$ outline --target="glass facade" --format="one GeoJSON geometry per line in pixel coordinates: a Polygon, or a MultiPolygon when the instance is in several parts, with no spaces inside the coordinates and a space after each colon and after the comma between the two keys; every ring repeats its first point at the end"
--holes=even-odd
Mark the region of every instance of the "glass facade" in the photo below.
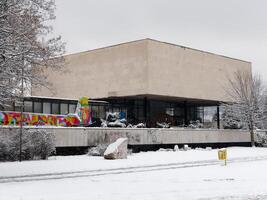
{"type": "Polygon", "coordinates": [[[49,102],[44,102],[43,105],[43,113],[47,114],[51,114],[51,103],[49,102]]]}
{"type": "Polygon", "coordinates": [[[217,128],[217,106],[210,106],[208,107],[204,107],[204,127],[207,128],[217,128]]]}
{"type": "MultiPolygon", "coordinates": [[[[42,113],[49,114],[59,114],[66,115],[69,113],[75,113],[78,101],[76,100],[53,99],[32,97],[26,97],[24,100],[24,112],[42,113]]],[[[108,108],[108,103],[103,101],[102,102],[98,101],[93,101],[92,99],[89,103],[90,108],[93,119],[93,120],[100,121],[99,118],[100,118],[104,119],[106,116],[106,112],[109,111],[108,108]]],[[[122,111],[126,112],[128,110],[125,108],[120,107],[122,106],[117,106],[114,110],[122,111]]],[[[19,106],[15,104],[14,103],[13,110],[18,111],[20,111],[20,106],[19,106]]]]}
{"type": "Polygon", "coordinates": [[[104,119],[106,118],[106,107],[104,106],[99,106],[99,118],[104,119]]]}
{"type": "Polygon", "coordinates": [[[149,100],[144,98],[142,99],[124,99],[123,101],[120,99],[105,99],[111,103],[110,111],[117,112],[121,112],[124,107],[126,108],[127,112],[127,119],[129,123],[134,124],[141,123],[146,123],[147,127],[156,127],[157,122],[162,123],[167,123],[172,126],[179,127],[193,127],[189,125],[193,124],[200,128],[218,128],[218,123],[217,106],[202,105],[200,106],[196,104],[188,103],[184,101],[177,102],[154,100],[149,100]]]}
{"type": "Polygon", "coordinates": [[[76,104],[69,104],[69,113],[75,113],[76,108],[76,104]]]}
{"type": "Polygon", "coordinates": [[[34,102],[33,111],[35,113],[42,113],[42,103],[40,102],[34,102]]]}
{"type": "Polygon", "coordinates": [[[59,108],[59,103],[52,103],[51,106],[52,106],[51,109],[52,109],[51,114],[59,114],[60,113],[59,108]]]}
{"type": "Polygon", "coordinates": [[[167,123],[173,126],[176,126],[177,124],[175,114],[181,115],[183,113],[178,113],[178,110],[175,111],[176,106],[172,103],[160,101],[157,101],[153,100],[148,103],[150,107],[150,122],[152,126],[154,126],[158,123],[156,122],[163,123],[167,123]]]}
{"type": "MultiPolygon", "coordinates": [[[[105,120],[107,112],[120,112],[126,117],[128,122],[132,124],[145,123],[147,127],[156,127],[158,123],[166,123],[174,127],[186,127],[209,128],[216,128],[220,127],[220,117],[221,113],[219,108],[215,105],[206,104],[198,105],[196,100],[194,103],[185,101],[166,101],[154,99],[149,99],[145,97],[137,99],[129,98],[105,99],[110,103],[89,103],[92,112],[93,120],[101,118],[105,120]]],[[[75,113],[77,101],[71,100],[63,100],[34,98],[34,99],[24,101],[24,112],[30,112],[52,114],[62,114],[75,113]]]]}
{"type": "Polygon", "coordinates": [[[68,114],[68,104],[66,103],[61,103],[60,106],[60,114],[64,115],[67,114],[68,114]]]}
{"type": "Polygon", "coordinates": [[[187,108],[188,113],[187,113],[189,124],[191,120],[191,122],[198,121],[201,123],[205,122],[204,121],[204,107],[195,106],[191,106],[187,108]]]}
{"type": "Polygon", "coordinates": [[[30,101],[24,101],[24,112],[32,112],[32,104],[34,104],[30,101]]]}
{"type": "Polygon", "coordinates": [[[185,108],[183,107],[175,107],[174,110],[174,116],[176,120],[176,125],[179,126],[183,126],[181,127],[185,126],[186,123],[185,118],[185,108]]]}

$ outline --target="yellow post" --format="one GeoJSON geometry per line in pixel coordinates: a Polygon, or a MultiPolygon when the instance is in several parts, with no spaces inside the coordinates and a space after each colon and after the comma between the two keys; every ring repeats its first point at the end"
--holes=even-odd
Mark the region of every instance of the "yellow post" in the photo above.
{"type": "Polygon", "coordinates": [[[227,149],[220,149],[222,150],[218,150],[218,159],[220,160],[224,160],[225,162],[225,167],[227,163],[227,149]]]}

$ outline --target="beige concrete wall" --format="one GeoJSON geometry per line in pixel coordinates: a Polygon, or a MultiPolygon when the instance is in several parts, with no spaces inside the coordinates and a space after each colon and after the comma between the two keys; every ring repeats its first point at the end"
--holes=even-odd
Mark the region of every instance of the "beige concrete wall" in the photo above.
{"type": "Polygon", "coordinates": [[[72,98],[78,98],[82,96],[87,96],[91,98],[103,98],[115,96],[152,95],[158,95],[220,101],[227,101],[225,93],[225,88],[228,82],[227,78],[232,76],[235,71],[239,70],[243,70],[251,72],[251,63],[205,52],[149,39],[145,39],[86,52],[66,56],[66,65],[62,70],[65,72],[47,71],[48,81],[53,84],[54,94],[45,88],[33,88],[32,96],[46,96],[72,98]]]}
{"type": "Polygon", "coordinates": [[[152,40],[148,40],[148,45],[148,93],[153,94],[168,96],[184,97],[188,98],[203,99],[221,101],[227,101],[227,95],[224,93],[228,83],[228,78],[232,77],[234,72],[238,70],[244,70],[251,73],[251,63],[221,56],[188,48],[185,48],[178,46],[152,40]]]}
{"type": "Polygon", "coordinates": [[[45,87],[32,89],[32,96],[48,96],[53,97],[76,98],[83,96],[87,96],[91,98],[100,98],[114,96],[134,95],[146,92],[147,85],[147,75],[146,71],[147,59],[147,41],[137,41],[135,42],[127,43],[110,47],[65,56],[66,63],[62,71],[54,71],[48,70],[44,73],[48,76],[48,82],[52,83],[53,93],[45,87]]]}
{"type": "Polygon", "coordinates": [[[128,137],[128,144],[133,145],[142,145],[165,144],[178,144],[217,143],[250,143],[250,135],[248,131],[240,130],[210,130],[206,129],[200,130],[188,129],[190,130],[180,129],[137,129],[115,128],[66,128],[61,129],[53,129],[56,136],[56,147],[77,146],[94,146],[98,144],[103,144],[115,142],[117,138],[124,137],[128,137]]]}
{"type": "MultiPolygon", "coordinates": [[[[55,143],[56,147],[73,147],[78,146],[80,147],[95,146],[99,144],[108,144],[113,142],[117,139],[121,137],[128,137],[128,144],[133,145],[143,145],[150,144],[148,145],[159,144],[177,144],[216,143],[250,143],[250,135],[248,131],[244,130],[227,130],[197,129],[155,129],[157,128],[150,129],[146,128],[142,129],[126,128],[93,128],[73,127],[69,128],[63,127],[52,128],[38,127],[33,127],[30,129],[44,129],[54,134],[56,139],[55,143]]],[[[15,131],[19,132],[19,127],[15,128],[5,127],[0,128],[0,134],[10,134],[15,131]]]]}

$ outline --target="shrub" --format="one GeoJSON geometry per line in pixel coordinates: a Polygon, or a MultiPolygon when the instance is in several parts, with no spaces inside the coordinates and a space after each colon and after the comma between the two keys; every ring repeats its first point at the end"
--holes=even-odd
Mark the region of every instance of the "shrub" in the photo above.
{"type": "Polygon", "coordinates": [[[45,159],[54,152],[55,152],[55,147],[54,143],[55,139],[54,135],[43,130],[38,130],[36,131],[32,131],[30,135],[31,135],[32,141],[35,145],[33,147],[33,152],[35,156],[39,156],[41,159],[45,159]]]}
{"type": "Polygon", "coordinates": [[[265,131],[258,131],[260,132],[256,131],[255,136],[256,134],[256,140],[258,144],[258,145],[262,146],[267,145],[267,132],[265,131]]]}
{"type": "MultiPolygon", "coordinates": [[[[45,159],[54,152],[55,152],[55,147],[54,143],[55,139],[53,134],[48,132],[44,130],[37,129],[29,130],[23,129],[22,140],[22,160],[45,159]]],[[[20,134],[18,129],[16,132],[14,130],[12,133],[6,134],[1,134],[0,137],[0,161],[14,161],[19,160],[20,150],[20,134]]]]}

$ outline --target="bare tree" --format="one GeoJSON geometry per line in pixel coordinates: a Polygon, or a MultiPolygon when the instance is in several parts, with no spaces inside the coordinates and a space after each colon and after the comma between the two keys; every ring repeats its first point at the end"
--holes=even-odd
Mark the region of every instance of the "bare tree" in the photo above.
{"type": "Polygon", "coordinates": [[[20,96],[21,90],[21,83],[23,82],[25,86],[29,86],[38,84],[42,85],[46,85],[46,79],[41,72],[48,67],[59,68],[63,63],[62,55],[64,52],[64,43],[62,42],[60,37],[52,37],[52,27],[48,25],[51,20],[55,19],[54,11],[55,9],[55,4],[54,0],[1,0],[0,3],[0,105],[12,99],[20,96]]]}
{"type": "Polygon", "coordinates": [[[251,75],[251,73],[243,71],[238,71],[234,73],[233,78],[229,79],[229,86],[226,91],[230,99],[231,103],[225,105],[225,114],[224,118],[229,121],[230,120],[234,121],[234,123],[239,122],[243,123],[249,129],[251,138],[251,145],[255,147],[254,131],[257,127],[261,127],[264,119],[265,121],[265,94],[264,96],[265,91],[262,80],[259,75],[251,75]]]}

